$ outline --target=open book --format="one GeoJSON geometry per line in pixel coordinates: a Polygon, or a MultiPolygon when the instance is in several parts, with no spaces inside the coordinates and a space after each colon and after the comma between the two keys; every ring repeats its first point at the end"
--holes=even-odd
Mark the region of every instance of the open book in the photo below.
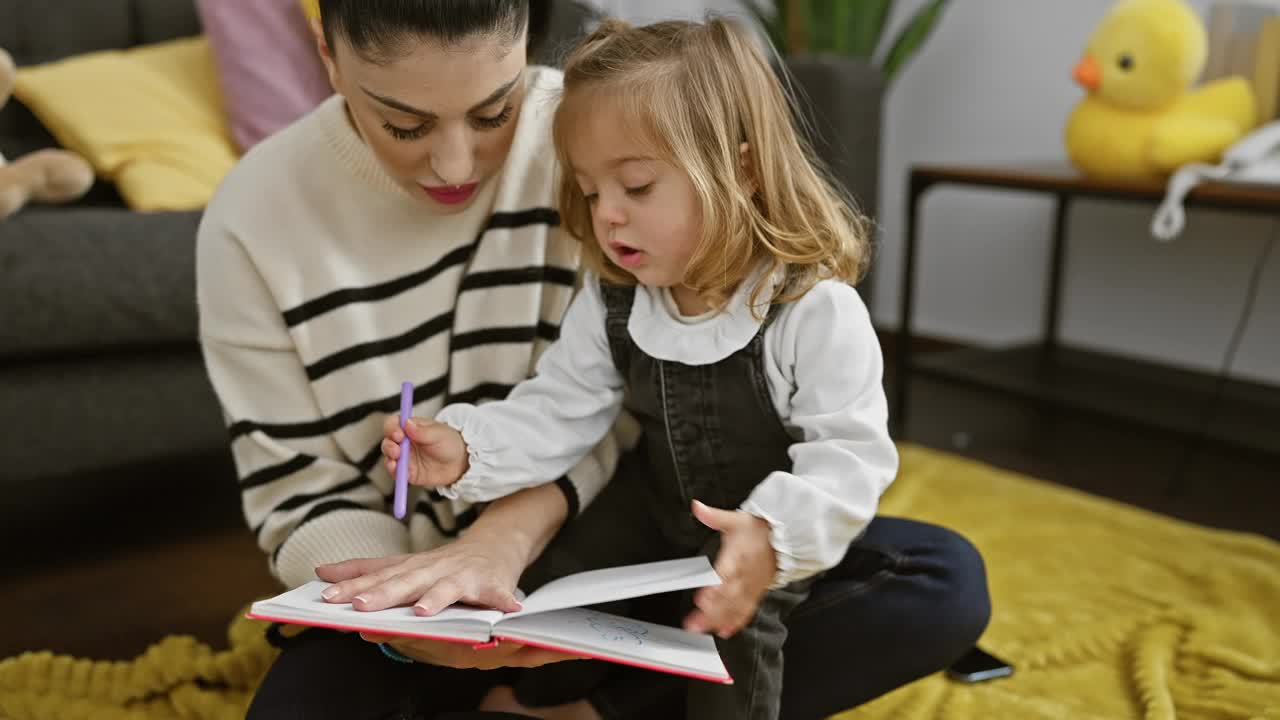
{"type": "Polygon", "coordinates": [[[643,596],[721,584],[707,557],[700,557],[641,564],[579,573],[550,582],[527,596],[517,593],[523,610],[511,613],[456,604],[431,617],[417,616],[410,606],[374,611],[357,611],[350,605],[324,602],[320,594],[330,583],[315,581],[252,605],[248,616],[253,619],[400,636],[435,639],[484,645],[504,640],[719,683],[732,684],[712,637],[588,609],[584,606],[643,596]]]}

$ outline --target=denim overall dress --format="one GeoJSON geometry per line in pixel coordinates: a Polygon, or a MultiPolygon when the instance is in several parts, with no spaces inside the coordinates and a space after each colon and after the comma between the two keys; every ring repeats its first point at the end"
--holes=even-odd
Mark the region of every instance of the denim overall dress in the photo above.
{"type": "MultiPolygon", "coordinates": [[[[691,365],[657,359],[640,350],[627,331],[636,289],[602,283],[608,340],[613,360],[625,383],[625,407],[643,426],[641,453],[647,455],[649,476],[641,480],[644,512],[639,512],[655,531],[611,535],[609,543],[658,543],[669,558],[705,553],[714,561],[720,538],[717,532],[701,524],[692,514],[691,501],[696,499],[714,508],[737,509],[771,472],[792,468],[788,450],[795,441],[787,432],[773,402],[764,368],[765,332],[776,313],[776,305],[747,345],[713,364],[691,365]]],[[[687,718],[765,719],[777,717],[781,695],[782,659],[786,615],[807,596],[813,578],[768,592],[753,620],[733,637],[716,642],[734,683],[731,687],[695,681],[690,686],[687,718]]],[[[636,478],[619,477],[614,482],[636,482],[636,478]]]]}

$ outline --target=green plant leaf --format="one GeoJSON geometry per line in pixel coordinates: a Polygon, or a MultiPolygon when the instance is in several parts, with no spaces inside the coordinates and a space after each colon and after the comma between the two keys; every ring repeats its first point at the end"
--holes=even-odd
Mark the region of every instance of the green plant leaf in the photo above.
{"type": "Polygon", "coordinates": [[[813,53],[838,52],[836,33],[835,16],[838,5],[847,5],[850,0],[809,0],[807,10],[808,40],[809,51],[813,53]]]}
{"type": "Polygon", "coordinates": [[[894,0],[845,0],[839,3],[836,22],[841,32],[847,35],[849,41],[841,53],[850,56],[864,58],[870,58],[878,47],[888,18],[891,14],[894,0]]]}
{"type": "Polygon", "coordinates": [[[913,15],[908,24],[898,36],[883,62],[882,70],[887,82],[891,80],[907,61],[914,55],[931,33],[947,4],[947,0],[932,0],[913,15]]]}
{"type": "Polygon", "coordinates": [[[850,55],[850,30],[848,17],[852,9],[852,3],[847,0],[836,0],[831,12],[832,36],[832,51],[838,55],[850,55]]]}

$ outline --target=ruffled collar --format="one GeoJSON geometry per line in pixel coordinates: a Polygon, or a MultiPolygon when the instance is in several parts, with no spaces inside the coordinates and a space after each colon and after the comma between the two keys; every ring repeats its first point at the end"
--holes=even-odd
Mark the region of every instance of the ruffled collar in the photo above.
{"type": "MultiPolygon", "coordinates": [[[[694,318],[679,318],[674,314],[675,304],[668,289],[638,286],[628,322],[629,334],[640,350],[654,358],[691,365],[705,365],[720,361],[747,346],[760,329],[762,321],[756,319],[749,306],[752,291],[759,283],[768,283],[759,296],[768,299],[778,276],[765,273],[765,267],[760,267],[740,284],[723,310],[694,318]]],[[[759,307],[759,315],[767,316],[767,307],[759,307]]]]}

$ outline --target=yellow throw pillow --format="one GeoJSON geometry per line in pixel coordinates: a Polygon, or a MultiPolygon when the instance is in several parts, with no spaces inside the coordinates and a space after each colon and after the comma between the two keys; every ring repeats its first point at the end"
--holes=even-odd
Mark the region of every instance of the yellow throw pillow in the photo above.
{"type": "Polygon", "coordinates": [[[196,36],[119,51],[107,51],[77,56],[49,64],[22,68],[17,74],[14,94],[42,122],[62,145],[85,156],[99,175],[113,181],[128,205],[135,210],[147,211],[201,209],[239,156],[229,132],[212,55],[206,37],[196,36]]]}

